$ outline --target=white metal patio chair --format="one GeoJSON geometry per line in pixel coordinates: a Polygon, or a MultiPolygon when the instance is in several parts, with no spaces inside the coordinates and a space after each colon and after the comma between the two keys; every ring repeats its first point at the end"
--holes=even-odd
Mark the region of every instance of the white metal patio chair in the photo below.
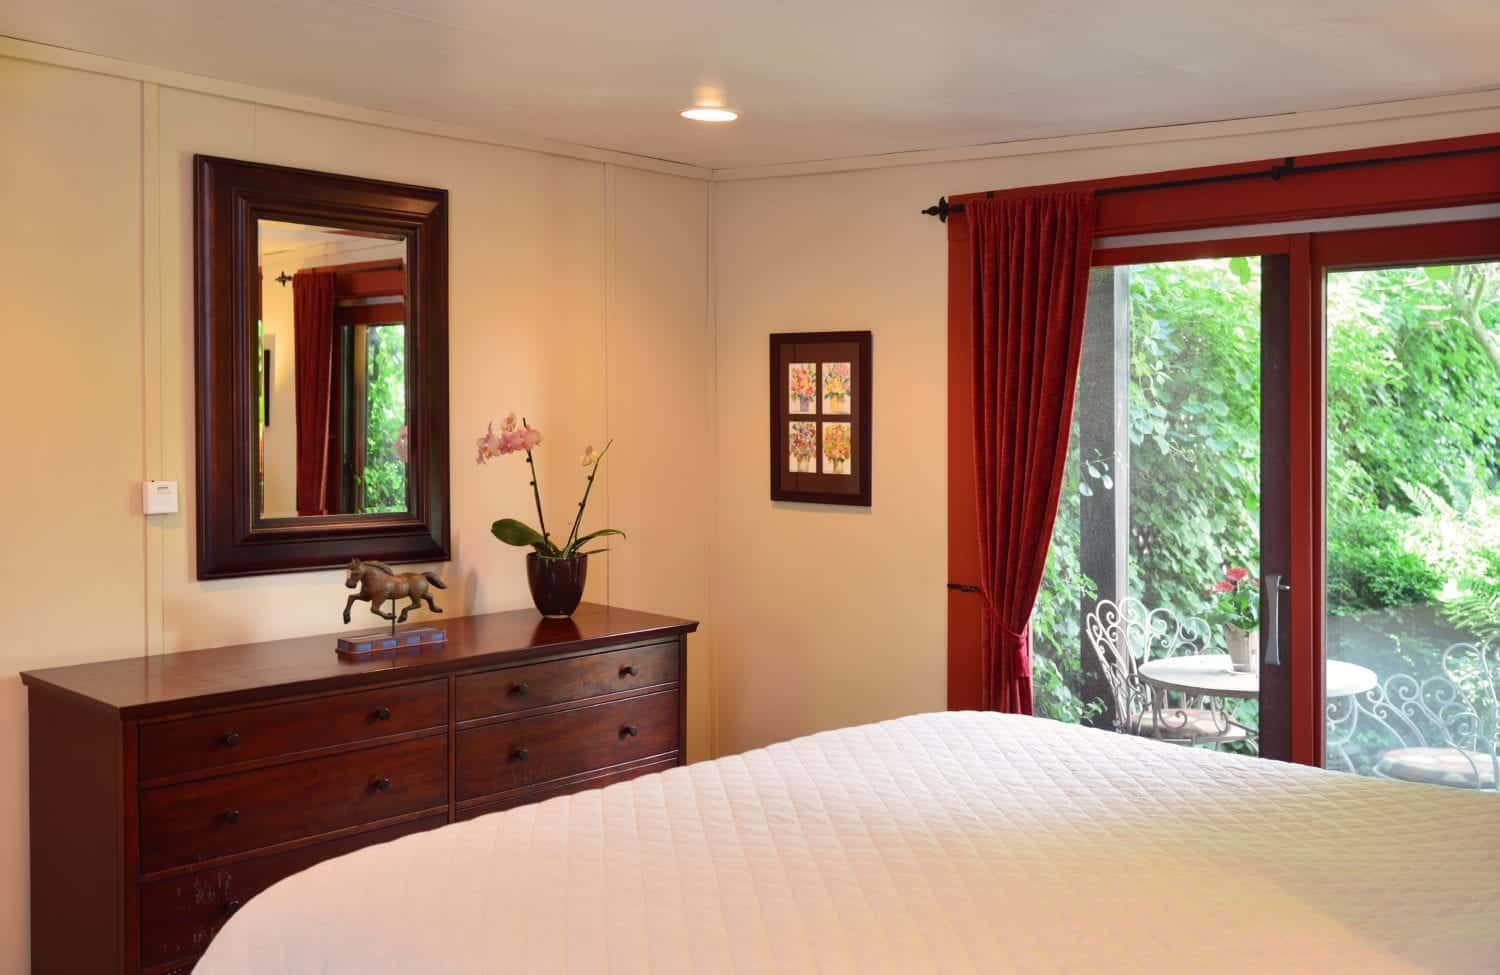
{"type": "Polygon", "coordinates": [[[1372,737],[1384,747],[1369,770],[1375,776],[1460,788],[1500,791],[1500,671],[1500,648],[1490,643],[1457,643],[1444,650],[1443,673],[1422,679],[1409,674],[1395,674],[1370,691],[1353,699],[1329,700],[1327,707],[1327,751],[1330,764],[1352,771],[1360,770],[1351,753],[1358,750],[1356,736],[1372,737]]]}
{"type": "Polygon", "coordinates": [[[1114,704],[1112,718],[1115,730],[1173,743],[1218,746],[1228,742],[1254,742],[1250,730],[1236,719],[1222,700],[1179,695],[1175,702],[1163,691],[1155,691],[1140,678],[1139,667],[1151,659],[1203,653],[1211,638],[1211,626],[1199,617],[1180,617],[1167,607],[1149,609],[1137,599],[1127,598],[1119,603],[1107,599],[1099,600],[1086,617],[1087,634],[1111,690],[1114,704]]]}

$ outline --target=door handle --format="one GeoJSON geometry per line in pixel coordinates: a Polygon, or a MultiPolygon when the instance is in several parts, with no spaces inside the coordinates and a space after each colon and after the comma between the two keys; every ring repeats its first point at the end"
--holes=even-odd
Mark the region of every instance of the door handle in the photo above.
{"type": "Polygon", "coordinates": [[[1264,665],[1281,667],[1279,616],[1280,594],[1290,591],[1291,587],[1282,581],[1283,573],[1263,573],[1261,584],[1261,597],[1265,635],[1264,665]]]}

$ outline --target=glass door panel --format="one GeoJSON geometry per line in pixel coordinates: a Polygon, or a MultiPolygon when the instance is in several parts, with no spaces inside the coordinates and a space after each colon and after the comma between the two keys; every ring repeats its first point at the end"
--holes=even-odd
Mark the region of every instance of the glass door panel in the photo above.
{"type": "Polygon", "coordinates": [[[1260,642],[1264,457],[1266,438],[1263,362],[1268,353],[1263,326],[1268,300],[1285,308],[1285,257],[1242,256],[1096,267],[1091,281],[1069,470],[1032,626],[1037,713],[1060,720],[1083,721],[1177,743],[1255,752],[1261,739],[1260,642]]]}
{"type": "Polygon", "coordinates": [[[1461,787],[1494,788],[1500,772],[1495,696],[1498,658],[1486,642],[1500,636],[1500,261],[1470,260],[1328,271],[1325,278],[1327,507],[1326,577],[1325,764],[1334,769],[1461,787]]]}

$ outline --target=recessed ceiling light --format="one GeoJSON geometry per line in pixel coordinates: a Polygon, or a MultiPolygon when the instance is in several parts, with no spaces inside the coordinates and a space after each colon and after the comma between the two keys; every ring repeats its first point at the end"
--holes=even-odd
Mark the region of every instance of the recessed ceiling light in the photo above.
{"type": "Polygon", "coordinates": [[[703,122],[730,122],[738,119],[738,113],[728,109],[720,107],[699,106],[684,110],[679,114],[686,119],[703,122]]]}

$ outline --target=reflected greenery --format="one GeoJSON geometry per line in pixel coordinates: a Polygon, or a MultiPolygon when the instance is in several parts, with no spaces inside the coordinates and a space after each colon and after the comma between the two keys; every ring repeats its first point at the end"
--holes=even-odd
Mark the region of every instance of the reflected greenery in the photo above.
{"type": "Polygon", "coordinates": [[[366,328],[366,452],[362,483],[364,500],[361,510],[370,513],[404,512],[409,509],[405,437],[407,418],[405,357],[405,326],[397,324],[366,328]]]}

